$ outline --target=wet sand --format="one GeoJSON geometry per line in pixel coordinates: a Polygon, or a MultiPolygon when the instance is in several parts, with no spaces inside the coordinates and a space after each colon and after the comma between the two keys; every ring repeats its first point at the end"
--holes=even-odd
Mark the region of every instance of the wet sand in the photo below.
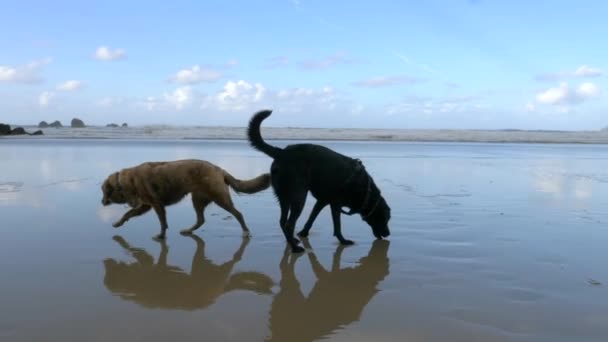
{"type": "MultiPolygon", "coordinates": [[[[308,253],[295,257],[287,252],[278,224],[279,209],[270,189],[257,195],[233,195],[234,201],[252,230],[253,238],[243,241],[237,221],[214,205],[206,211],[206,223],[195,237],[182,237],[177,231],[192,224],[196,218],[188,199],[168,209],[169,232],[165,244],[150,238],[159,231],[158,219],[151,213],[130,221],[118,230],[110,226],[126,209],[120,206],[101,207],[100,181],[111,172],[143,161],[200,158],[217,163],[243,179],[267,170],[271,161],[241,141],[190,141],[14,139],[0,141],[0,226],[3,234],[0,251],[0,341],[282,341],[608,341],[608,168],[608,145],[545,145],[511,144],[327,142],[328,146],[364,161],[394,210],[389,240],[374,242],[370,229],[357,217],[343,217],[343,233],[357,244],[343,249],[333,239],[329,211],[322,211],[310,235],[308,253]]],[[[297,226],[302,226],[313,204],[311,196],[297,226]]]]}

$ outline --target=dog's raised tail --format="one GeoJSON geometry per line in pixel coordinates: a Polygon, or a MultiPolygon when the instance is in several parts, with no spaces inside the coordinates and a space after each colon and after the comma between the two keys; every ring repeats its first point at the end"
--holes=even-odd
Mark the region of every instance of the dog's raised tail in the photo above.
{"type": "Polygon", "coordinates": [[[260,129],[262,121],[271,116],[272,110],[261,110],[254,114],[249,123],[247,133],[249,141],[252,147],[266,154],[274,159],[278,157],[283,149],[276,147],[272,146],[265,142],[261,135],[260,129]]]}
{"type": "Polygon", "coordinates": [[[270,186],[270,173],[265,173],[260,175],[254,178],[247,180],[241,180],[236,178],[226,171],[224,169],[224,182],[228,185],[234,190],[239,193],[253,194],[262,191],[266,189],[270,186]]]}

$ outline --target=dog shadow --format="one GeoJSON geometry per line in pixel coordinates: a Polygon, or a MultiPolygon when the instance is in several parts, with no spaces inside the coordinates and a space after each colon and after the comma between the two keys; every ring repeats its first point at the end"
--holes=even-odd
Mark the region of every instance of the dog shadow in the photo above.
{"type": "MultiPolygon", "coordinates": [[[[303,294],[295,273],[295,262],[304,254],[292,254],[287,246],[280,262],[281,279],[279,292],[274,296],[269,315],[269,322],[270,334],[265,341],[314,341],[319,340],[352,323],[359,320],[365,307],[379,291],[378,284],[389,275],[389,265],[388,250],[390,242],[386,240],[375,240],[366,256],[362,257],[355,267],[340,268],[341,257],[345,246],[339,245],[333,256],[331,268],[327,271],[312,252],[307,253],[316,281],[307,297],[303,294]]],[[[307,239],[303,239],[304,246],[309,249],[307,239]]]]}
{"type": "Polygon", "coordinates": [[[124,300],[134,302],[146,308],[156,308],[180,310],[192,310],[203,309],[214,303],[220,296],[235,290],[243,290],[250,291],[260,294],[272,294],[273,280],[267,275],[257,272],[240,272],[232,273],[233,268],[242,258],[249,239],[243,238],[241,245],[230,260],[221,264],[215,264],[205,256],[205,243],[201,238],[195,235],[189,235],[196,243],[196,251],[193,257],[191,269],[189,274],[180,268],[167,264],[168,247],[164,240],[158,241],[161,248],[156,264],[151,255],[143,249],[133,247],[120,236],[114,236],[114,240],[136,260],[132,262],[124,262],[109,258],[103,261],[105,270],[104,285],[110,292],[124,300]]]}

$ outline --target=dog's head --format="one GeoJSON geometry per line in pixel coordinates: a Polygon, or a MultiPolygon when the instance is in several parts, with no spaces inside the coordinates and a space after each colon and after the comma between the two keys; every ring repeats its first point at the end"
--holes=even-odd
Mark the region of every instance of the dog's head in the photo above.
{"type": "Polygon", "coordinates": [[[127,200],[119,181],[119,173],[115,172],[106,178],[102,184],[101,188],[103,195],[102,201],[101,201],[104,206],[107,206],[113,203],[119,204],[123,204],[127,202],[127,200]]]}
{"type": "Polygon", "coordinates": [[[377,202],[370,213],[363,217],[364,221],[371,227],[374,235],[377,239],[381,239],[390,235],[390,231],[388,225],[389,221],[391,217],[391,209],[382,195],[378,192],[378,197],[376,200],[377,202]]]}

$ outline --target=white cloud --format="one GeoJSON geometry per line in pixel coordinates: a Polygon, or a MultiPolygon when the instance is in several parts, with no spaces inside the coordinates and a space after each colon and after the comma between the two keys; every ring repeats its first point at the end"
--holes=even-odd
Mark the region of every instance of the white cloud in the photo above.
{"type": "Polygon", "coordinates": [[[105,97],[101,99],[97,102],[98,106],[107,108],[117,106],[121,106],[130,105],[134,103],[129,98],[123,97],[105,97]]]}
{"type": "Polygon", "coordinates": [[[595,77],[600,76],[604,73],[600,69],[587,66],[588,65],[584,65],[580,67],[574,72],[575,77],[576,76],[583,77],[595,77]]]}
{"type": "Polygon", "coordinates": [[[569,105],[578,104],[590,99],[598,96],[600,92],[599,88],[594,84],[589,82],[583,83],[576,89],[571,89],[567,83],[563,82],[559,86],[551,88],[541,92],[536,95],[536,100],[538,103],[552,105],[569,105]]]}
{"type": "Polygon", "coordinates": [[[289,63],[289,58],[284,56],[280,56],[271,59],[263,66],[268,69],[272,69],[284,66],[287,66],[289,63]]]}
{"type": "Polygon", "coordinates": [[[536,106],[534,104],[530,103],[528,103],[527,105],[526,103],[525,110],[528,112],[534,112],[536,110],[536,106]]]}
{"type": "Polygon", "coordinates": [[[104,97],[106,98],[101,99],[98,103],[99,106],[104,107],[111,107],[114,103],[114,102],[113,98],[109,97],[104,97]]]}
{"type": "Polygon", "coordinates": [[[600,76],[604,73],[601,69],[584,65],[582,65],[574,71],[570,72],[562,72],[546,73],[540,74],[535,77],[537,81],[548,82],[553,82],[570,78],[574,78],[579,77],[581,78],[586,77],[596,77],[600,76]]]}
{"type": "Polygon", "coordinates": [[[0,82],[7,82],[31,84],[38,83],[42,82],[42,78],[39,74],[42,68],[53,61],[49,58],[44,58],[46,59],[36,60],[24,65],[15,66],[5,65],[0,65],[0,82]]]}
{"type": "Polygon", "coordinates": [[[569,96],[570,92],[567,83],[561,83],[558,87],[550,88],[544,91],[537,94],[536,98],[537,102],[545,104],[556,104],[561,103],[566,101],[569,96]]]}
{"type": "Polygon", "coordinates": [[[587,82],[580,85],[576,92],[579,97],[585,98],[589,98],[599,96],[600,92],[599,88],[594,84],[590,82],[587,82]]]}
{"type": "Polygon", "coordinates": [[[336,91],[332,87],[327,86],[318,89],[306,88],[295,88],[279,91],[277,94],[278,101],[277,108],[286,112],[302,112],[309,111],[314,107],[332,110],[336,108],[338,104],[336,91]]]}
{"type": "Polygon", "coordinates": [[[150,111],[156,110],[159,106],[159,102],[156,97],[150,96],[144,100],[144,103],[143,103],[147,110],[150,111]]]}
{"type": "Polygon", "coordinates": [[[224,112],[241,113],[254,111],[258,108],[270,106],[283,112],[300,113],[304,112],[317,113],[340,109],[345,113],[358,113],[364,109],[340,98],[336,91],[332,87],[312,88],[296,88],[272,90],[259,83],[251,83],[244,80],[228,81],[220,91],[215,94],[203,98],[201,108],[211,112],[224,112]]]}
{"type": "Polygon", "coordinates": [[[463,113],[477,113],[488,109],[487,106],[475,101],[480,99],[474,96],[464,96],[438,99],[434,99],[429,97],[409,96],[402,102],[387,106],[386,111],[387,115],[404,114],[416,114],[463,113]]]}
{"type": "Polygon", "coordinates": [[[337,53],[324,59],[318,60],[305,60],[299,64],[302,69],[313,70],[327,69],[328,68],[343,64],[348,64],[352,62],[347,58],[346,53],[337,53]]]}
{"type": "Polygon", "coordinates": [[[74,80],[69,80],[57,86],[57,90],[64,91],[72,91],[76,90],[81,89],[84,87],[84,83],[82,81],[74,80]]]}
{"type": "Polygon", "coordinates": [[[422,82],[423,80],[416,78],[405,76],[383,76],[379,77],[375,77],[364,80],[353,82],[353,86],[374,88],[383,87],[387,87],[405,84],[413,84],[422,82]]]}
{"type": "Polygon", "coordinates": [[[234,58],[230,59],[229,59],[224,66],[229,68],[237,66],[239,63],[239,61],[237,59],[234,58]]]}
{"type": "Polygon", "coordinates": [[[177,88],[171,93],[165,93],[164,96],[165,101],[176,108],[178,110],[180,110],[191,103],[193,96],[192,88],[189,86],[185,86],[183,87],[177,88]]]}
{"type": "Polygon", "coordinates": [[[203,82],[215,82],[223,77],[222,73],[209,68],[202,67],[198,65],[194,65],[191,68],[178,71],[175,75],[170,78],[171,81],[182,84],[195,84],[203,82]]]}
{"type": "MultiPolygon", "coordinates": [[[[211,99],[216,105],[218,110],[223,111],[240,111],[248,109],[251,104],[258,103],[263,100],[266,93],[266,88],[259,83],[251,84],[243,80],[237,81],[229,81],[224,85],[223,90],[219,92],[216,96],[211,99]]],[[[205,106],[209,106],[208,99],[204,103],[205,106]]]]}
{"type": "Polygon", "coordinates": [[[351,111],[352,114],[356,114],[357,115],[362,113],[365,109],[365,107],[361,104],[356,104],[352,106],[351,111]]]}
{"type": "Polygon", "coordinates": [[[124,59],[127,57],[126,51],[123,49],[117,48],[112,50],[110,47],[104,46],[99,46],[95,52],[95,58],[99,60],[106,61],[114,61],[124,59]]]}
{"type": "Polygon", "coordinates": [[[39,97],[39,105],[42,107],[48,107],[52,98],[54,97],[54,93],[49,91],[45,91],[41,93],[39,97]]]}

